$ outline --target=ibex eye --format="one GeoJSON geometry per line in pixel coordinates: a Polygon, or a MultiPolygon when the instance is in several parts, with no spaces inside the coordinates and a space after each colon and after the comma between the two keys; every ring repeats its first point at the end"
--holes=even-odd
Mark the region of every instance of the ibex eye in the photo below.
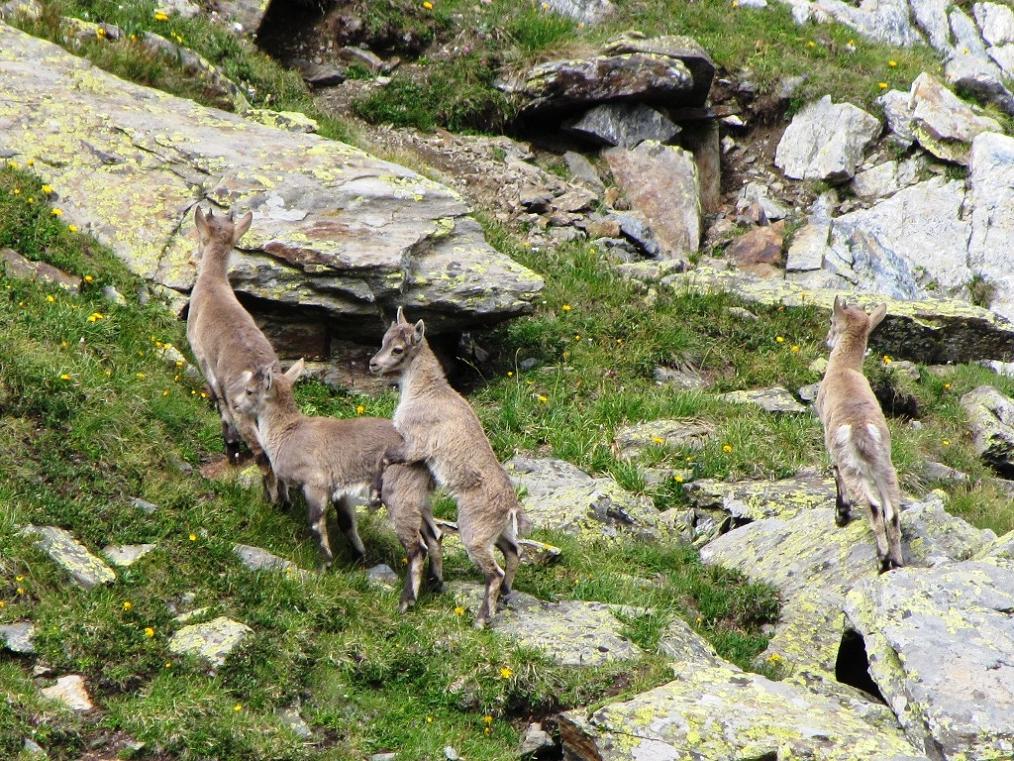
{"type": "Polygon", "coordinates": [[[392,353],[397,355],[398,354],[402,354],[404,350],[403,347],[396,347],[392,349],[392,353]]]}

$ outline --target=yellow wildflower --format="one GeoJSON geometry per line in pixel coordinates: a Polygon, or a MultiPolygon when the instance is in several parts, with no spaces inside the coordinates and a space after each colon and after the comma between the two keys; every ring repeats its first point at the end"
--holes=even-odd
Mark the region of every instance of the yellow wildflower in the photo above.
{"type": "Polygon", "coordinates": [[[665,444],[665,439],[662,437],[656,436],[652,438],[652,442],[659,445],[665,444]]]}
{"type": "Polygon", "coordinates": [[[950,390],[951,388],[951,384],[949,383],[944,383],[943,385],[943,389],[946,390],[950,390]]]}
{"type": "Polygon", "coordinates": [[[356,406],[355,411],[357,415],[361,415],[365,413],[365,406],[361,404],[360,404],[356,406]]]}
{"type": "Polygon", "coordinates": [[[164,664],[164,668],[166,669],[170,669],[172,666],[172,662],[170,661],[166,661],[164,664]]]}
{"type": "Polygon", "coordinates": [[[513,371],[508,371],[507,376],[508,378],[513,377],[514,373],[513,371]]]}
{"type": "Polygon", "coordinates": [[[800,346],[798,345],[792,345],[789,350],[793,353],[798,353],[800,350],[800,346]]]}
{"type": "Polygon", "coordinates": [[[142,380],[146,377],[144,372],[137,372],[136,375],[137,378],[142,380]]]}
{"type": "Polygon", "coordinates": [[[433,717],[431,716],[426,716],[426,721],[429,725],[430,724],[433,722],[433,717]]]}
{"type": "Polygon", "coordinates": [[[484,716],[483,717],[483,723],[488,726],[492,724],[494,720],[492,715],[486,715],[484,716]]]}
{"type": "Polygon", "coordinates": [[[131,602],[129,601],[124,601],[122,604],[122,608],[125,612],[129,612],[132,608],[133,607],[131,602]]]}
{"type": "Polygon", "coordinates": [[[170,392],[169,389],[164,389],[162,393],[162,396],[165,397],[169,396],[170,392]]]}
{"type": "Polygon", "coordinates": [[[882,356],[882,362],[886,365],[890,364],[893,360],[891,356],[886,354],[882,356]]]}
{"type": "Polygon", "coordinates": [[[487,726],[483,729],[484,736],[485,735],[489,735],[493,732],[492,731],[491,727],[487,726]]]}
{"type": "Polygon", "coordinates": [[[16,595],[21,596],[25,595],[25,591],[23,587],[18,587],[16,590],[16,595]]]}
{"type": "Polygon", "coordinates": [[[69,232],[73,233],[77,233],[78,231],[78,227],[73,224],[69,224],[68,227],[69,232]]]}
{"type": "Polygon", "coordinates": [[[725,453],[730,453],[734,450],[733,449],[732,445],[728,444],[724,444],[721,450],[725,453]]]}
{"type": "Polygon", "coordinates": [[[574,338],[575,341],[579,341],[581,340],[581,336],[579,335],[575,335],[574,338]]]}
{"type": "Polygon", "coordinates": [[[21,192],[19,187],[15,187],[13,190],[13,194],[16,195],[20,195],[20,191],[21,192]]]}
{"type": "Polygon", "coordinates": [[[540,394],[538,396],[537,394],[537,399],[540,403],[545,404],[547,404],[549,400],[547,396],[540,394]]]}
{"type": "Polygon", "coordinates": [[[148,626],[150,627],[145,627],[144,632],[145,636],[152,639],[155,635],[155,628],[148,626]]]}
{"type": "Polygon", "coordinates": [[[197,535],[194,533],[190,533],[188,537],[189,541],[194,542],[197,540],[197,535]]]}
{"type": "Polygon", "coordinates": [[[88,316],[87,321],[93,323],[102,320],[106,316],[99,312],[93,312],[88,316]]]}
{"type": "Polygon", "coordinates": [[[30,203],[34,203],[35,200],[33,196],[29,196],[27,199],[27,202],[30,203]]]}
{"type": "Polygon", "coordinates": [[[154,19],[157,21],[164,22],[169,19],[169,14],[162,10],[155,10],[154,13],[154,19]]]}
{"type": "Polygon", "coordinates": [[[776,336],[775,341],[780,344],[785,342],[785,338],[784,337],[779,335],[780,336],[776,336]]]}
{"type": "Polygon", "coordinates": [[[23,581],[25,577],[22,575],[16,575],[15,577],[15,581],[19,583],[23,581]]]}
{"type": "Polygon", "coordinates": [[[783,661],[783,657],[776,653],[772,653],[767,659],[768,662],[773,665],[777,665],[783,661]]]}
{"type": "Polygon", "coordinates": [[[233,707],[234,712],[241,712],[243,708],[242,704],[238,703],[236,705],[235,703],[234,708],[233,707]]]}
{"type": "Polygon", "coordinates": [[[42,192],[47,195],[52,194],[53,190],[52,186],[48,184],[44,184],[41,188],[42,192]]]}
{"type": "Polygon", "coordinates": [[[459,617],[463,616],[465,612],[465,608],[459,605],[454,608],[454,614],[459,617]]]}
{"type": "Polygon", "coordinates": [[[951,442],[950,441],[949,439],[942,439],[941,443],[942,443],[943,446],[949,446],[951,442]]]}
{"type": "Polygon", "coordinates": [[[26,165],[29,167],[35,166],[34,165],[34,159],[29,159],[26,161],[26,165]]]}
{"type": "Polygon", "coordinates": [[[72,377],[69,373],[64,373],[60,375],[60,379],[64,381],[69,381],[73,378],[72,377]]]}
{"type": "Polygon", "coordinates": [[[812,49],[816,47],[816,43],[812,40],[811,40],[806,43],[807,47],[812,49]]]}
{"type": "Polygon", "coordinates": [[[100,38],[104,38],[106,35],[106,31],[104,27],[100,26],[96,29],[96,35],[100,38]]]}
{"type": "Polygon", "coordinates": [[[61,209],[57,208],[52,208],[51,211],[51,215],[57,217],[58,217],[62,216],[64,212],[61,209]]]}
{"type": "Polygon", "coordinates": [[[52,303],[53,303],[57,300],[55,298],[52,294],[48,294],[46,298],[47,302],[52,303]]]}
{"type": "Polygon", "coordinates": [[[0,600],[0,609],[2,609],[6,606],[6,602],[2,600],[0,600]]]}
{"type": "Polygon", "coordinates": [[[892,59],[887,62],[889,67],[894,68],[898,66],[897,61],[896,61],[892,59]]]}
{"type": "Polygon", "coordinates": [[[684,482],[684,476],[678,474],[674,476],[674,479],[676,483],[681,484],[684,482]]]}
{"type": "Polygon", "coordinates": [[[879,82],[878,85],[879,89],[883,90],[888,89],[889,86],[887,82],[879,82]]]}
{"type": "Polygon", "coordinates": [[[422,3],[422,7],[427,10],[432,10],[433,8],[433,3],[428,0],[426,0],[422,3]]]}
{"type": "Polygon", "coordinates": [[[499,673],[501,678],[506,680],[511,678],[514,674],[513,670],[509,667],[500,667],[499,673]]]}
{"type": "Polygon", "coordinates": [[[572,310],[572,306],[569,304],[563,304],[561,308],[563,312],[569,312],[572,310]]]}

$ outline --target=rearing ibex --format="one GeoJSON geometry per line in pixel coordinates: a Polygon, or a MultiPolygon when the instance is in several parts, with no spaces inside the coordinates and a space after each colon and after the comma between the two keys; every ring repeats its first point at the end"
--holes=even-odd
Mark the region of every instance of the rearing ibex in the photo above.
{"type": "Polygon", "coordinates": [[[370,361],[371,372],[400,375],[400,401],[393,418],[394,426],[404,439],[404,445],[389,449],[384,463],[425,463],[439,484],[447,489],[458,502],[458,525],[460,536],[470,558],[485,573],[485,595],[474,625],[484,627],[494,614],[500,593],[509,594],[520,558],[517,534],[528,528],[528,522],[510,480],[493,451],[478,419],[468,402],[450,387],[440,364],[424,337],[424,325],[421,320],[414,325],[408,323],[399,307],[396,320],[385,333],[381,350],[370,361]],[[501,569],[494,558],[494,545],[504,554],[506,570],[501,569]]]}
{"type": "Polygon", "coordinates": [[[240,437],[249,446],[261,471],[266,492],[271,502],[277,502],[277,485],[268,460],[259,442],[254,417],[238,411],[245,397],[256,390],[249,382],[251,374],[264,367],[280,368],[273,348],[244,307],[239,302],[228,280],[229,257],[234,247],[253,221],[250,211],[235,222],[232,215],[215,217],[211,209],[206,216],[199,206],[195,212],[195,223],[199,238],[197,279],[192,290],[187,319],[187,335],[190,346],[207,382],[220,413],[227,457],[232,464],[238,460],[240,437]]]}
{"type": "Polygon", "coordinates": [[[900,491],[896,472],[891,461],[891,436],[879,403],[861,369],[869,336],[886,315],[886,304],[880,304],[870,315],[860,308],[848,306],[836,296],[827,343],[831,350],[829,362],[816,399],[816,409],[824,427],[825,443],[832,460],[836,483],[836,522],[840,527],[848,523],[852,505],[857,498],[869,504],[881,572],[903,566],[900,525],[900,491]]]}

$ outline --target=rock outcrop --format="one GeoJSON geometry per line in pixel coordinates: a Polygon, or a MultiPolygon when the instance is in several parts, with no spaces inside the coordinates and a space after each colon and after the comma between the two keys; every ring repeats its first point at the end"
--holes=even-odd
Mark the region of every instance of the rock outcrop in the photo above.
{"type": "Polygon", "coordinates": [[[881,124],[874,116],[849,103],[833,104],[828,95],[806,107],[795,116],[781,138],[776,151],[775,163],[789,178],[835,182],[845,182],[854,175],[865,151],[881,131],[881,124]]]}
{"type": "Polygon", "coordinates": [[[255,212],[253,226],[236,256],[231,279],[240,294],[282,310],[295,308],[317,324],[339,319],[345,334],[373,336],[383,330],[379,315],[403,303],[414,316],[426,318],[438,333],[497,321],[524,312],[543,284],[540,278],[489,247],[461,199],[448,189],[400,166],[378,160],[343,143],[274,129],[116,78],[50,44],[0,24],[0,147],[9,155],[32,160],[54,190],[66,218],[111,247],[133,271],[158,284],[186,293],[195,277],[192,207],[197,203],[255,212]]]}
{"type": "Polygon", "coordinates": [[[972,435],[974,448],[983,462],[1005,477],[1014,476],[1014,401],[992,386],[983,385],[961,396],[961,405],[965,412],[972,435]]]}

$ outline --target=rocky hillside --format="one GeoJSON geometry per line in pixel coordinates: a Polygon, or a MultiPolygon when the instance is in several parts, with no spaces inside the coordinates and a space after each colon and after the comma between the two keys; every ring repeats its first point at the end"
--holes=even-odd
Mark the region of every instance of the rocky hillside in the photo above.
{"type": "Polygon", "coordinates": [[[115,3],[108,0],[14,0],[0,6],[0,719],[0,757],[71,759],[679,759],[1002,759],[1014,756],[1014,480],[1014,288],[1004,258],[1014,242],[1014,11],[1000,3],[701,0],[499,2],[115,3]],[[395,305],[423,318],[458,386],[467,392],[535,524],[513,595],[488,632],[471,629],[481,585],[454,532],[454,501],[438,498],[449,583],[402,617],[396,611],[404,557],[383,512],[362,515],[367,567],[340,560],[321,575],[301,508],[280,512],[264,502],[255,470],[224,463],[218,420],[186,347],[181,316],[195,273],[192,213],[195,204],[254,211],[254,223],[234,261],[232,283],[284,358],[314,360],[297,399],[307,414],[390,416],[397,395],[362,372],[395,305]],[[842,291],[864,304],[887,301],[889,315],[873,337],[865,370],[889,419],[902,486],[905,569],[878,576],[868,521],[834,527],[834,493],[812,404],[823,369],[830,302],[842,291]]]}

